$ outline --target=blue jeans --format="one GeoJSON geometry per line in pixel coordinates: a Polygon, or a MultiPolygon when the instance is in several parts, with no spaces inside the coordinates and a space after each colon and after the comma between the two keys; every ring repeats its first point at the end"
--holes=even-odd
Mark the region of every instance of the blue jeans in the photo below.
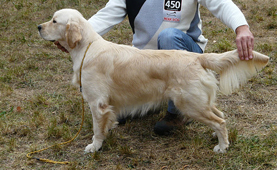
{"type": "MultiPolygon", "coordinates": [[[[186,50],[191,52],[202,53],[203,53],[202,49],[199,46],[192,38],[183,32],[175,28],[169,28],[165,29],[159,34],[158,39],[158,49],[162,49],[169,50],[173,49],[182,50],[186,50]]],[[[172,100],[169,100],[168,105],[168,112],[175,114],[179,113],[178,112],[172,100]]]]}

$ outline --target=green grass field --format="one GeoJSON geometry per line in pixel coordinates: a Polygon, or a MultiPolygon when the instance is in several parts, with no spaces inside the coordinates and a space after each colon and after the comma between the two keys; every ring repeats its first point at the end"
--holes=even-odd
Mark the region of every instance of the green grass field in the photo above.
{"type": "MultiPolygon", "coordinates": [[[[107,0],[69,0],[65,1],[51,0],[1,0],[0,5],[0,127],[0,169],[133,169],[256,169],[277,169],[277,45],[277,11],[276,0],[238,0],[234,1],[245,14],[255,38],[255,50],[263,53],[271,57],[270,62],[262,71],[239,90],[231,95],[226,96],[218,93],[217,107],[226,114],[227,125],[231,144],[227,154],[217,154],[212,151],[218,140],[212,138],[212,130],[203,124],[195,122],[177,129],[173,135],[164,137],[155,135],[153,131],[154,123],[164,116],[164,111],[159,114],[150,115],[132,120],[128,120],[126,124],[111,131],[100,152],[84,154],[84,147],[91,142],[92,134],[92,118],[86,103],[84,126],[78,138],[68,145],[53,148],[33,156],[35,157],[53,159],[59,161],[69,161],[73,164],[65,165],[43,163],[33,159],[28,159],[25,155],[29,152],[41,149],[70,139],[77,133],[81,120],[81,98],[79,90],[71,85],[72,69],[72,63],[69,55],[58,50],[54,44],[43,40],[37,33],[37,25],[50,19],[55,11],[62,8],[74,8],[80,11],[87,19],[106,4],[107,0]]],[[[205,8],[201,7],[204,31],[204,36],[210,40],[205,52],[222,52],[235,49],[235,33],[224,25],[209,12],[205,8]]],[[[127,19],[103,37],[112,42],[131,45],[132,35],[127,19]]]]}

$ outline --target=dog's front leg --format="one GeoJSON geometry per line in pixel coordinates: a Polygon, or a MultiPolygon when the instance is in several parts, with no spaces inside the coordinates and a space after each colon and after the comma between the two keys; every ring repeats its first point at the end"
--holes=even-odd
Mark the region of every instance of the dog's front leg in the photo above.
{"type": "Polygon", "coordinates": [[[86,153],[98,151],[102,146],[103,141],[105,140],[109,130],[115,126],[116,124],[116,117],[113,111],[109,105],[107,104],[101,104],[101,103],[96,106],[92,104],[88,104],[90,105],[93,121],[93,128],[94,134],[92,139],[93,141],[92,143],[86,146],[85,151],[86,153]]]}
{"type": "Polygon", "coordinates": [[[105,138],[104,134],[101,134],[100,127],[99,129],[99,124],[96,119],[96,118],[93,117],[93,128],[94,134],[92,138],[92,143],[86,146],[85,151],[86,153],[98,151],[102,146],[103,141],[105,138]]]}
{"type": "Polygon", "coordinates": [[[93,128],[94,134],[92,138],[92,143],[86,146],[85,151],[86,153],[98,151],[102,146],[102,144],[105,138],[104,134],[102,133],[101,132],[99,124],[99,122],[96,117],[95,117],[93,113],[92,112],[93,124],[93,128]]]}

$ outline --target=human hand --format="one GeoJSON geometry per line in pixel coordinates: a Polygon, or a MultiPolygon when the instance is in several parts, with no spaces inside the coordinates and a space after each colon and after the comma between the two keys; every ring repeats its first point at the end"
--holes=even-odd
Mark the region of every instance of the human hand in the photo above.
{"type": "Polygon", "coordinates": [[[54,43],[58,48],[59,49],[64,52],[69,53],[67,49],[66,49],[57,41],[54,42],[54,43]]]}
{"type": "Polygon", "coordinates": [[[236,35],[237,33],[236,39],[236,43],[240,59],[243,60],[249,60],[253,59],[253,51],[252,53],[254,46],[254,37],[252,33],[247,25],[245,25],[238,27],[236,30],[236,35]]]}

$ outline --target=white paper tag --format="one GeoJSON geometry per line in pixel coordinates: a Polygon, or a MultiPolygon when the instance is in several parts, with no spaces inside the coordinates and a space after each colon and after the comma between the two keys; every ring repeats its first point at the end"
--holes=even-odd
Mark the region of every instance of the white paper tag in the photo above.
{"type": "Polygon", "coordinates": [[[164,0],[163,18],[164,21],[173,22],[180,22],[181,16],[181,12],[182,0],[164,0]]]}

